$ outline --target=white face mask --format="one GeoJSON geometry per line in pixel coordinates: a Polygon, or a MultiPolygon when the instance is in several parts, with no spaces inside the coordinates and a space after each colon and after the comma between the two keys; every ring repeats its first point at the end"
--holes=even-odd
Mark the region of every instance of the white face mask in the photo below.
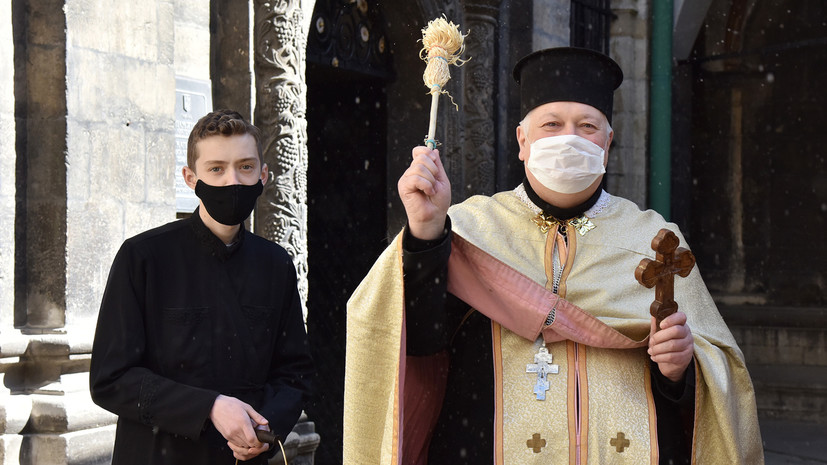
{"type": "Polygon", "coordinates": [[[568,194],[581,192],[591,185],[599,176],[605,173],[605,169],[603,165],[604,151],[601,147],[586,139],[575,135],[562,135],[539,139],[530,145],[530,153],[527,168],[537,180],[547,188],[556,192],[568,194]]]}

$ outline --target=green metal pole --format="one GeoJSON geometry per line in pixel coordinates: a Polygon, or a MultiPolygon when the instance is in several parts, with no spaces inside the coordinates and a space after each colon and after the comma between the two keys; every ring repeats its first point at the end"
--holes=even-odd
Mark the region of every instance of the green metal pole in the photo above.
{"type": "Polygon", "coordinates": [[[650,143],[649,206],[669,221],[671,214],[671,130],[672,110],[671,106],[673,7],[673,0],[652,0],[651,72],[650,105],[650,143]]]}

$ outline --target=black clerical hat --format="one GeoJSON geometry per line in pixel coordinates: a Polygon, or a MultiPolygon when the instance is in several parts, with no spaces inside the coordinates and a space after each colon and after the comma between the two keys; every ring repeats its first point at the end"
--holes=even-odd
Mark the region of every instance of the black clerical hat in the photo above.
{"type": "Polygon", "coordinates": [[[520,88],[521,108],[521,119],[530,111],[543,104],[558,101],[572,101],[587,104],[603,112],[611,123],[614,90],[619,87],[623,79],[622,70],[616,62],[604,54],[589,49],[570,47],[562,47],[536,51],[522,58],[515,66],[513,75],[520,88]]]}

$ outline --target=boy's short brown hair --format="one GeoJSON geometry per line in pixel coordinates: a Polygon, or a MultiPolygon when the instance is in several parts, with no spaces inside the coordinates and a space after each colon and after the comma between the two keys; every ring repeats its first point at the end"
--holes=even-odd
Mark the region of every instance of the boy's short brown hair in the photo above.
{"type": "Polygon", "coordinates": [[[188,138],[187,153],[187,166],[194,171],[195,169],[195,163],[198,157],[196,146],[199,141],[212,136],[228,136],[250,134],[255,140],[260,164],[263,164],[261,134],[258,128],[245,120],[241,114],[233,110],[223,109],[216,110],[200,118],[193,128],[188,138]]]}

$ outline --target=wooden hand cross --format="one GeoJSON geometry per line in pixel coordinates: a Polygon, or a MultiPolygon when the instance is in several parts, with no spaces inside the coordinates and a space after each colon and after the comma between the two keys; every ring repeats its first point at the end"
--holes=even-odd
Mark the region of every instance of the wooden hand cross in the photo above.
{"type": "Polygon", "coordinates": [[[648,289],[656,285],[655,298],[650,307],[650,314],[656,318],[658,329],[662,320],[677,311],[678,305],[674,299],[674,275],[678,274],[682,277],[686,277],[691,271],[695,263],[695,256],[688,250],[679,246],[679,240],[673,232],[665,228],[660,230],[652,241],[651,246],[656,253],[656,260],[642,259],[635,271],[635,279],[648,289]]]}

